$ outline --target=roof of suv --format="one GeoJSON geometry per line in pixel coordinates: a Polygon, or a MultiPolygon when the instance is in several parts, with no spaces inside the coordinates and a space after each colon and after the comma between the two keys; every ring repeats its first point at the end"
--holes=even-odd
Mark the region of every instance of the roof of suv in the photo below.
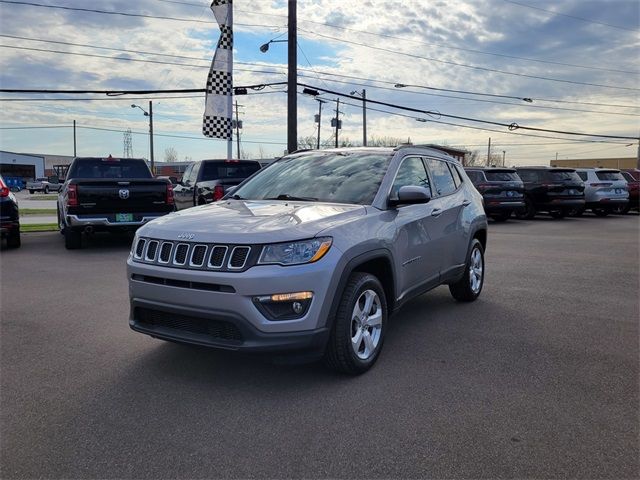
{"type": "Polygon", "coordinates": [[[417,145],[401,145],[394,147],[366,147],[362,146],[354,147],[343,147],[319,150],[311,149],[299,150],[290,154],[291,155],[313,152],[324,153],[348,153],[352,152],[371,153],[387,154],[391,155],[400,150],[406,150],[410,153],[424,154],[427,153],[430,155],[459,164],[460,162],[450,155],[443,151],[435,148],[417,145]]]}
{"type": "Polygon", "coordinates": [[[466,170],[489,171],[502,172],[516,172],[516,168],[506,167],[491,167],[473,166],[464,167],[465,171],[466,170]]]}
{"type": "Polygon", "coordinates": [[[605,168],[601,167],[603,168],[577,168],[574,170],[579,171],[586,171],[605,172],[620,172],[620,170],[612,168],[605,168]]]}
{"type": "Polygon", "coordinates": [[[522,169],[554,171],[573,171],[577,170],[575,168],[565,167],[560,167],[540,166],[518,166],[514,169],[518,170],[522,169]]]}

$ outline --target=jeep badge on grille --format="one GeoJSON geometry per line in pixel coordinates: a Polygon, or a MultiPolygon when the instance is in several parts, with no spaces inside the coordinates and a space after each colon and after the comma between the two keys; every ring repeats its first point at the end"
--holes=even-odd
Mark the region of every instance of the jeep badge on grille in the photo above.
{"type": "Polygon", "coordinates": [[[189,240],[190,240],[194,239],[195,235],[196,234],[190,233],[182,233],[177,236],[178,239],[189,240]]]}

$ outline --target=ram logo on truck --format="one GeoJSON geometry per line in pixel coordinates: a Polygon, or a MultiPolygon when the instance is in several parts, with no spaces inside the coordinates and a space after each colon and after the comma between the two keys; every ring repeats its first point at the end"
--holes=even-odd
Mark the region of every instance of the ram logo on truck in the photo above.
{"type": "Polygon", "coordinates": [[[128,199],[130,193],[128,189],[120,189],[119,192],[119,197],[124,200],[128,199]]]}

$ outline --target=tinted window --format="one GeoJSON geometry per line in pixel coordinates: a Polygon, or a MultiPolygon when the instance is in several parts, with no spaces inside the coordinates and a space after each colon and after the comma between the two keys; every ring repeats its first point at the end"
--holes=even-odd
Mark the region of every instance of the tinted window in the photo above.
{"type": "Polygon", "coordinates": [[[411,157],[403,160],[403,161],[399,169],[391,191],[391,198],[397,198],[400,187],[405,186],[420,186],[426,188],[429,192],[430,196],[432,194],[428,176],[421,158],[417,157],[411,157]]]}
{"type": "Polygon", "coordinates": [[[588,174],[587,172],[576,172],[581,179],[582,180],[587,182],[588,174]]]}
{"type": "Polygon", "coordinates": [[[267,199],[287,195],[291,197],[310,198],[328,202],[360,204],[371,204],[389,165],[391,155],[356,152],[351,153],[339,152],[311,152],[289,157],[285,157],[259,172],[233,193],[245,199],[267,199]]]}
{"type": "Polygon", "coordinates": [[[460,175],[457,169],[457,167],[452,164],[449,163],[448,166],[451,171],[454,181],[456,188],[457,188],[462,184],[462,180],[460,175]]]}
{"type": "Polygon", "coordinates": [[[518,170],[517,172],[519,176],[523,182],[533,182],[537,181],[538,176],[536,171],[528,170],[518,170]]]}
{"type": "Polygon", "coordinates": [[[97,159],[84,159],[74,162],[70,172],[69,171],[68,178],[123,178],[127,179],[146,178],[152,178],[151,173],[144,160],[124,159],[97,159]]]}
{"type": "Polygon", "coordinates": [[[200,176],[201,181],[208,181],[228,178],[239,179],[243,179],[248,177],[260,169],[259,163],[251,162],[203,162],[202,169],[202,173],[200,176]]]}
{"type": "Polygon", "coordinates": [[[503,181],[507,182],[520,181],[520,179],[517,173],[509,171],[489,171],[484,171],[488,181],[503,181]]]}
{"type": "Polygon", "coordinates": [[[632,175],[630,173],[626,172],[621,172],[621,173],[626,181],[627,179],[627,182],[634,182],[636,181],[632,175]]]}
{"type": "Polygon", "coordinates": [[[552,181],[581,181],[580,177],[579,177],[575,171],[563,171],[547,171],[548,178],[552,181]]]}
{"type": "Polygon", "coordinates": [[[620,173],[615,171],[597,171],[596,174],[599,180],[619,181],[624,180],[624,179],[620,173]]]}
{"type": "Polygon", "coordinates": [[[427,159],[428,165],[435,185],[434,186],[436,191],[439,196],[448,195],[456,190],[456,185],[449,169],[446,163],[442,161],[433,159],[427,159]]]}
{"type": "Polygon", "coordinates": [[[477,184],[483,182],[484,180],[482,173],[478,171],[468,170],[466,172],[468,177],[469,177],[474,184],[477,184]]]}

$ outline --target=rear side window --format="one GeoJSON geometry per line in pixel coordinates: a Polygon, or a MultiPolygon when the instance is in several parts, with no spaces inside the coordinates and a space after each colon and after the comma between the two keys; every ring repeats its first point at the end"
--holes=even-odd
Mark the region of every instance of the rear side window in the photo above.
{"type": "Polygon", "coordinates": [[[420,186],[426,188],[432,196],[432,192],[428,176],[421,158],[417,157],[411,157],[404,159],[399,169],[391,191],[391,198],[397,198],[400,187],[405,186],[420,186]]]}
{"type": "Polygon", "coordinates": [[[503,181],[507,182],[520,181],[517,173],[509,171],[491,171],[487,170],[485,173],[488,181],[503,181]]]}
{"type": "Polygon", "coordinates": [[[462,183],[462,179],[457,169],[457,167],[452,164],[449,163],[448,166],[451,171],[454,181],[456,188],[459,188],[462,183]]]}
{"type": "Polygon", "coordinates": [[[588,175],[588,173],[586,172],[576,172],[580,178],[584,181],[587,181],[588,175]]]}
{"type": "Polygon", "coordinates": [[[251,175],[260,169],[260,165],[258,163],[250,162],[241,163],[235,162],[203,162],[201,178],[202,181],[206,181],[230,178],[237,179],[244,179],[251,175]]]}
{"type": "Polygon", "coordinates": [[[621,172],[621,173],[626,181],[627,179],[627,182],[634,182],[636,181],[632,175],[630,173],[626,172],[621,172]]]}
{"type": "Polygon", "coordinates": [[[434,182],[434,188],[438,195],[441,196],[447,195],[453,193],[457,188],[451,173],[446,162],[429,158],[426,160],[434,182]]]}
{"type": "Polygon", "coordinates": [[[598,171],[597,170],[596,175],[599,180],[620,181],[624,180],[624,179],[620,173],[621,172],[611,171],[598,171]]]}
{"type": "Polygon", "coordinates": [[[68,175],[69,178],[106,178],[110,179],[114,178],[131,179],[145,179],[152,178],[151,172],[143,160],[123,159],[83,159],[75,162],[71,170],[68,175]]]}

